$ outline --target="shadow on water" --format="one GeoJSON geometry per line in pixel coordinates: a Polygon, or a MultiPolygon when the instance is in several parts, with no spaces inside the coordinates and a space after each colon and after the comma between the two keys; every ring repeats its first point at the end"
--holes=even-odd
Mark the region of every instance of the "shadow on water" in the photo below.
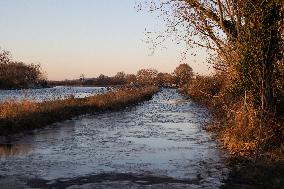
{"type": "Polygon", "coordinates": [[[182,180],[169,177],[161,177],[149,176],[137,175],[118,173],[104,173],[102,174],[95,175],[80,177],[81,178],[69,179],[61,179],[55,180],[51,182],[47,180],[37,179],[33,179],[29,180],[27,184],[31,187],[38,188],[65,188],[76,185],[82,185],[80,186],[90,183],[94,184],[99,183],[101,183],[106,181],[111,182],[130,182],[134,185],[136,184],[145,186],[149,185],[170,184],[168,183],[175,184],[180,184],[191,185],[193,184],[198,185],[201,179],[201,178],[194,179],[190,180],[185,180],[187,179],[182,180]]]}
{"type": "Polygon", "coordinates": [[[75,119],[73,120],[68,120],[64,122],[55,124],[53,124],[45,128],[37,129],[29,131],[28,131],[18,134],[7,136],[1,136],[0,139],[0,159],[2,158],[6,158],[21,157],[25,157],[28,155],[33,153],[36,148],[37,150],[37,144],[41,141],[47,140],[51,140],[54,138],[60,138],[70,134],[70,133],[74,132],[75,124],[75,119]],[[56,132],[53,131],[56,130],[56,132]]]}

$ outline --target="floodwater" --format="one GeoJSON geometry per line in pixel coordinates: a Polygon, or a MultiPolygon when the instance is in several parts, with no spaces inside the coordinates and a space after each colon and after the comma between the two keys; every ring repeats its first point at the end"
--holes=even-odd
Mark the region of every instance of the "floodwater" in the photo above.
{"type": "Polygon", "coordinates": [[[11,90],[0,90],[0,101],[15,100],[17,101],[22,100],[24,100],[45,101],[57,99],[64,99],[68,97],[73,96],[76,98],[83,98],[94,94],[103,93],[109,90],[105,87],[75,87],[57,86],[57,87],[38,89],[33,89],[11,90]]]}
{"type": "Polygon", "coordinates": [[[107,189],[151,189],[155,188],[168,189],[201,188],[219,188],[227,175],[228,171],[224,164],[225,155],[211,138],[210,134],[201,128],[210,118],[206,110],[187,99],[172,89],[164,89],[159,93],[154,95],[153,99],[122,111],[101,113],[94,115],[86,115],[52,125],[48,127],[23,134],[0,139],[0,188],[67,188],[71,189],[80,188],[86,189],[90,188],[107,189]]]}

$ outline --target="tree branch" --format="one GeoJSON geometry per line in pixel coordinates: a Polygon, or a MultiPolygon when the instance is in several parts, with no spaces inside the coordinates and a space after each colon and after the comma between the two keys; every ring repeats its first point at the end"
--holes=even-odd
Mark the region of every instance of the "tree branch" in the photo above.
{"type": "MultiPolygon", "coordinates": [[[[211,10],[206,8],[197,0],[182,0],[186,3],[193,8],[196,12],[199,11],[203,13],[207,18],[218,24],[221,29],[227,34],[228,38],[233,38],[233,39],[237,37],[236,35],[237,33],[235,24],[229,20],[224,20],[224,18],[222,18],[222,24],[220,23],[221,17],[220,17],[215,13],[211,10]]],[[[222,14],[223,16],[223,12],[222,10],[222,14]]]]}
{"type": "Polygon", "coordinates": [[[217,0],[219,10],[220,18],[220,22],[221,28],[225,28],[224,23],[223,11],[221,2],[219,1],[221,0],[217,0]]]}

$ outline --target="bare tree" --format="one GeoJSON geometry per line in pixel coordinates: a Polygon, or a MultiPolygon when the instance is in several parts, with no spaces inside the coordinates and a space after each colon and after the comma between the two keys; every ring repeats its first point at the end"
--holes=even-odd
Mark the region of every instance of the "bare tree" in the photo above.
{"type": "Polygon", "coordinates": [[[155,69],[142,69],[138,71],[136,77],[139,83],[139,84],[146,85],[151,85],[155,84],[155,80],[158,74],[158,71],[155,69]]]}
{"type": "Polygon", "coordinates": [[[253,94],[254,98],[253,102],[255,106],[261,106],[267,112],[272,109],[273,101],[273,90],[274,74],[277,63],[282,57],[282,53],[280,47],[282,42],[281,33],[284,24],[283,17],[284,0],[149,0],[139,5],[139,8],[146,5],[150,11],[159,11],[160,15],[166,23],[167,29],[161,34],[156,35],[154,39],[154,46],[158,44],[166,38],[174,35],[176,40],[186,42],[189,48],[200,46],[218,54],[219,61],[215,62],[214,67],[220,71],[229,73],[230,79],[236,93],[241,94],[248,92],[253,94]]]}

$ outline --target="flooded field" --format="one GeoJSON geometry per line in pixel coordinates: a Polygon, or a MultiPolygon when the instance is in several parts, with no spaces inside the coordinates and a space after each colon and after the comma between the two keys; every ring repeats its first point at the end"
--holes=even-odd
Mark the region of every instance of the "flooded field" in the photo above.
{"type": "Polygon", "coordinates": [[[1,101],[14,100],[29,100],[42,101],[46,100],[63,99],[71,96],[72,95],[76,98],[83,98],[89,96],[93,94],[102,93],[106,92],[108,89],[105,87],[70,87],[58,86],[56,87],[40,89],[34,89],[12,90],[0,90],[0,103],[1,101]]]}
{"type": "Polygon", "coordinates": [[[116,112],[110,112],[93,115],[86,115],[52,125],[48,127],[23,134],[0,139],[0,188],[90,188],[113,189],[119,188],[124,189],[140,189],[161,188],[165,189],[204,188],[219,188],[228,171],[224,165],[224,154],[206,131],[202,130],[202,125],[210,119],[206,110],[182,96],[172,89],[164,89],[151,100],[131,108],[116,112]]]}

